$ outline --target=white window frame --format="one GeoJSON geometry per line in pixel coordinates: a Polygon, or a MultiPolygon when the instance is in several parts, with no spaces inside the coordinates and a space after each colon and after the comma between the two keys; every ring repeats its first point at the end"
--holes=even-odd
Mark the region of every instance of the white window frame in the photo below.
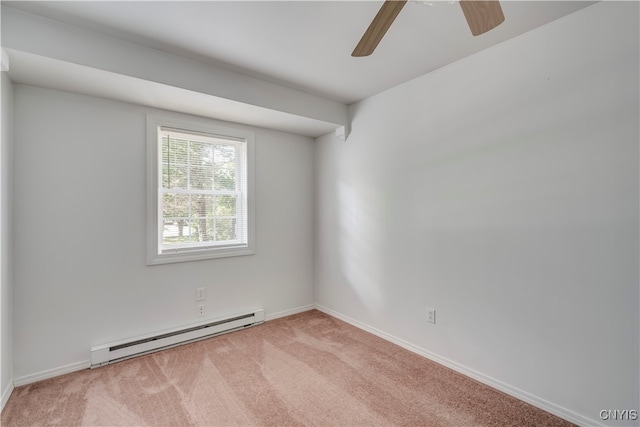
{"type": "Polygon", "coordinates": [[[254,199],[255,143],[255,133],[244,129],[219,125],[213,121],[189,120],[179,118],[148,115],[147,120],[147,265],[192,261],[235,256],[250,255],[255,253],[255,206],[254,199]],[[246,242],[241,242],[234,244],[208,244],[196,243],[186,246],[167,249],[162,248],[161,200],[158,195],[162,192],[161,167],[160,132],[162,128],[170,128],[180,132],[210,135],[215,137],[237,141],[246,144],[246,201],[247,229],[246,242]]]}

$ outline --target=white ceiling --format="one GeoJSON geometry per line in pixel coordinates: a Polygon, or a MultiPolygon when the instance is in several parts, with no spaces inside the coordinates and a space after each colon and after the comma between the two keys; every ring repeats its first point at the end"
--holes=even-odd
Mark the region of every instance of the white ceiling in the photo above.
{"type": "Polygon", "coordinates": [[[373,55],[365,58],[352,58],[350,54],[382,3],[377,1],[136,1],[1,2],[7,6],[120,38],[150,47],[229,69],[237,72],[348,104],[358,101],[576,11],[593,3],[577,1],[503,1],[502,5],[506,19],[503,24],[486,34],[476,37],[471,35],[459,5],[445,1],[435,2],[434,7],[413,1],[406,5],[373,55]]]}

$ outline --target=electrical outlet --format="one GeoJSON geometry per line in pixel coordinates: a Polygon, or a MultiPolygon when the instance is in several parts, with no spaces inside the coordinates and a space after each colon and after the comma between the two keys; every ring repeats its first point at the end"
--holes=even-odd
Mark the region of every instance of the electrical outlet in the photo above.
{"type": "Polygon", "coordinates": [[[436,313],[435,309],[427,307],[427,322],[435,324],[436,322],[436,313]]]}
{"type": "Polygon", "coordinates": [[[204,316],[204,312],[205,304],[201,304],[197,305],[197,312],[199,317],[203,317],[204,316]]]}
{"type": "Polygon", "coordinates": [[[196,289],[196,301],[203,301],[206,299],[205,296],[205,288],[203,287],[201,287],[196,289]]]}

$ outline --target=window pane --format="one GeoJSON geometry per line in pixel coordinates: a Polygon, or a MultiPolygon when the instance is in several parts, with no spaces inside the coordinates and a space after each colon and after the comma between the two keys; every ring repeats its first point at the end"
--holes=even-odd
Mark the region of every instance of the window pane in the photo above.
{"type": "Polygon", "coordinates": [[[179,139],[168,137],[164,137],[162,140],[162,163],[165,164],[183,164],[183,165],[187,163],[187,153],[188,141],[183,139],[179,139]]]}
{"type": "Polygon", "coordinates": [[[172,164],[170,165],[163,165],[163,176],[162,181],[163,188],[177,188],[186,189],[188,181],[188,170],[186,165],[178,165],[172,164]]]}
{"type": "Polygon", "coordinates": [[[170,217],[178,216],[174,213],[175,209],[176,204],[175,199],[175,194],[169,193],[163,195],[163,199],[162,203],[163,211],[162,215],[165,220],[170,217]]]}
{"type": "Polygon", "coordinates": [[[232,195],[224,195],[222,196],[216,196],[215,213],[216,216],[236,216],[236,196],[232,195]]]}
{"type": "Polygon", "coordinates": [[[190,189],[207,190],[211,190],[213,186],[213,168],[209,166],[210,167],[197,166],[193,166],[189,169],[190,177],[190,189]]]}
{"type": "Polygon", "coordinates": [[[191,165],[200,166],[211,166],[213,163],[213,143],[208,143],[196,141],[190,141],[189,148],[189,157],[191,165]]]}
{"type": "Polygon", "coordinates": [[[214,152],[214,190],[236,190],[236,149],[234,146],[216,145],[214,152]]]}
{"type": "Polygon", "coordinates": [[[189,214],[189,195],[183,194],[167,193],[163,195],[163,217],[164,219],[180,217],[187,217],[189,214]]]}
{"type": "Polygon", "coordinates": [[[233,145],[215,145],[213,152],[214,158],[214,162],[218,163],[219,162],[226,163],[230,163],[228,162],[234,163],[236,159],[236,147],[233,145]]]}
{"type": "Polygon", "coordinates": [[[197,230],[196,241],[201,242],[210,242],[214,241],[213,225],[212,221],[205,218],[202,218],[197,220],[192,221],[193,227],[197,230]]]}
{"type": "Polygon", "coordinates": [[[166,220],[163,225],[163,245],[176,245],[178,246],[187,243],[196,242],[197,240],[194,228],[190,225],[189,221],[181,220],[166,220]]]}
{"type": "Polygon", "coordinates": [[[216,240],[220,241],[231,240],[236,240],[236,232],[235,227],[236,219],[215,219],[216,233],[216,240]]]}
{"type": "Polygon", "coordinates": [[[168,165],[163,163],[162,166],[162,179],[161,188],[170,188],[169,183],[169,167],[168,165]]]}
{"type": "Polygon", "coordinates": [[[198,227],[198,221],[185,221],[186,224],[188,224],[190,242],[199,242],[200,240],[200,235],[198,227]]]}
{"type": "Polygon", "coordinates": [[[204,218],[213,216],[214,204],[214,200],[215,196],[207,194],[206,195],[200,194],[192,194],[191,197],[191,217],[204,218]]]}
{"type": "Polygon", "coordinates": [[[183,139],[178,139],[170,137],[164,137],[162,140],[162,180],[163,188],[187,188],[188,178],[188,159],[187,155],[188,141],[183,139]]]}

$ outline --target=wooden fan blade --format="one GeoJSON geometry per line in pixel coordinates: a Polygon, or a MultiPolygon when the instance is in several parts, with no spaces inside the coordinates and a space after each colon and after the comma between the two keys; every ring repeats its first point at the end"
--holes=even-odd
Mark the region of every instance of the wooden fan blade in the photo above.
{"type": "Polygon", "coordinates": [[[362,37],[352,54],[353,57],[369,56],[375,49],[397,16],[408,0],[386,0],[362,37]]]}
{"type": "Polygon", "coordinates": [[[505,18],[498,0],[484,0],[478,1],[460,0],[460,4],[472,34],[475,36],[482,34],[494,28],[503,22],[505,18]]]}

